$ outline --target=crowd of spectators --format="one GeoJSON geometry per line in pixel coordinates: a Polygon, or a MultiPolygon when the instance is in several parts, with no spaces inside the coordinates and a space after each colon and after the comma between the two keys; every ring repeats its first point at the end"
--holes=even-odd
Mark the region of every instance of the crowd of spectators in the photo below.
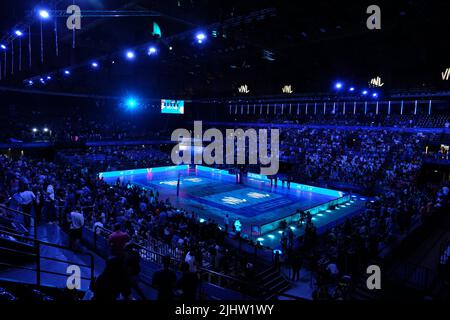
{"type": "MultiPolygon", "coordinates": [[[[237,249],[224,244],[225,232],[212,220],[200,221],[194,212],[189,212],[183,209],[174,207],[169,200],[163,200],[157,191],[134,186],[127,181],[117,181],[113,184],[109,184],[96,176],[95,172],[88,166],[78,164],[61,162],[55,163],[22,158],[18,159],[0,156],[0,203],[5,204],[14,209],[19,209],[31,213],[32,207],[38,223],[59,223],[69,229],[71,247],[78,251],[83,227],[90,229],[95,232],[99,232],[99,227],[111,230],[120,230],[126,234],[129,242],[148,248],[155,238],[159,245],[166,244],[175,249],[176,253],[170,257],[188,264],[188,272],[196,273],[204,267],[237,277],[247,277],[253,267],[247,256],[239,253],[237,249]]],[[[112,262],[113,276],[117,271],[117,263],[112,262]]],[[[117,246],[112,246],[112,254],[118,256],[117,246]]],[[[125,241],[118,246],[123,248],[125,241]]]]}
{"type": "Polygon", "coordinates": [[[319,235],[313,225],[306,225],[305,235],[294,244],[289,252],[287,260],[294,274],[299,265],[307,264],[316,282],[313,298],[318,299],[343,299],[348,298],[349,288],[352,282],[352,277],[358,278],[364,271],[370,261],[386,257],[411,231],[427,222],[433,215],[448,213],[450,208],[448,183],[438,187],[431,185],[418,187],[414,181],[405,181],[403,175],[391,176],[389,178],[390,183],[372,200],[366,202],[365,208],[361,213],[350,218],[319,235]]]}
{"type": "Polygon", "coordinates": [[[279,123],[303,125],[317,125],[340,126],[351,126],[409,128],[431,128],[450,129],[450,115],[439,113],[430,115],[426,114],[404,114],[394,113],[390,115],[384,114],[377,114],[372,112],[365,114],[359,112],[355,114],[347,112],[346,114],[338,113],[331,113],[323,114],[321,110],[318,114],[313,114],[310,109],[309,114],[304,114],[304,109],[301,114],[296,114],[296,105],[290,113],[282,113],[273,114],[273,110],[268,114],[260,113],[262,114],[235,114],[232,112],[229,116],[232,120],[242,122],[274,123],[279,123]]]}
{"type": "Polygon", "coordinates": [[[135,168],[148,168],[152,167],[172,165],[173,163],[170,158],[170,155],[160,149],[159,145],[154,145],[114,146],[106,146],[90,147],[85,149],[69,150],[60,151],[57,158],[68,163],[74,163],[81,166],[87,166],[98,171],[110,171],[135,168]]]}
{"type": "MultiPolygon", "coordinates": [[[[148,248],[165,245],[173,249],[170,257],[181,261],[182,280],[178,281],[167,267],[159,273],[153,285],[160,290],[161,299],[173,298],[162,283],[168,280],[173,290],[188,283],[179,295],[186,299],[193,296],[185,293],[196,286],[193,277],[203,267],[248,280],[255,276],[255,260],[226,244],[226,234],[218,223],[212,220],[200,221],[194,212],[175,207],[167,200],[162,199],[156,190],[135,186],[127,181],[119,180],[112,184],[98,178],[97,172],[115,170],[152,167],[171,164],[168,154],[155,147],[139,146],[106,146],[60,152],[54,162],[24,158],[0,157],[0,202],[28,213],[34,212],[39,222],[60,223],[70,228],[71,248],[78,249],[83,227],[97,233],[99,227],[122,233],[122,240],[110,240],[113,256],[122,258],[108,263],[104,275],[93,290],[111,300],[110,291],[127,298],[131,287],[136,288],[136,268],[124,278],[130,280],[111,291],[107,279],[112,279],[125,269],[120,267],[133,251],[128,250],[127,244],[131,243],[148,248]]],[[[287,231],[282,246],[295,279],[301,278],[300,268],[305,264],[314,272],[318,285],[315,294],[316,299],[342,297],[342,288],[337,285],[347,281],[342,277],[356,274],[368,260],[379,255],[409,232],[413,226],[423,223],[434,212],[448,209],[448,186],[439,187],[417,186],[417,177],[425,155],[429,157],[426,146],[437,134],[351,128],[337,129],[302,127],[304,128],[281,128],[281,159],[294,164],[289,174],[302,183],[331,186],[335,183],[357,186],[366,192],[377,194],[374,200],[368,202],[364,211],[320,235],[310,219],[306,219],[304,236],[295,241],[287,231]]],[[[279,263],[279,255],[275,260],[279,263]]]]}

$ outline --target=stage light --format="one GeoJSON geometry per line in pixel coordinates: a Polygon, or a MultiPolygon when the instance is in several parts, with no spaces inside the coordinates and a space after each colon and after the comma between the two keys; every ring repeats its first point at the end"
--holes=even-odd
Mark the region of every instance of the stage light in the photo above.
{"type": "Polygon", "coordinates": [[[23,35],[22,31],[18,30],[17,29],[14,33],[19,37],[21,37],[23,35]]]}
{"type": "Polygon", "coordinates": [[[201,218],[199,220],[200,223],[204,223],[205,221],[205,219],[201,218]]]}
{"type": "Polygon", "coordinates": [[[53,78],[51,76],[47,76],[47,80],[51,80],[53,78]]]}
{"type": "Polygon", "coordinates": [[[93,68],[98,68],[99,64],[96,62],[92,62],[91,65],[93,68]]]}
{"type": "Polygon", "coordinates": [[[37,132],[39,130],[37,128],[33,128],[32,131],[33,132],[37,132]]]}
{"type": "Polygon", "coordinates": [[[48,132],[50,130],[48,128],[44,128],[43,130],[44,132],[48,132]]]}
{"type": "Polygon", "coordinates": [[[42,83],[46,83],[45,82],[43,78],[40,78],[40,82],[42,83]]]}
{"type": "Polygon", "coordinates": [[[256,241],[263,242],[264,240],[264,238],[260,237],[256,239],[258,240],[256,241]]]}
{"type": "Polygon", "coordinates": [[[157,53],[157,49],[156,48],[152,46],[153,47],[149,47],[147,53],[149,56],[152,55],[156,54],[157,53]]]}
{"type": "Polygon", "coordinates": [[[196,36],[197,42],[201,44],[206,38],[206,37],[205,33],[201,32],[197,33],[196,36]]]}
{"type": "Polygon", "coordinates": [[[172,51],[173,49],[173,47],[171,46],[169,46],[169,50],[172,51]]]}
{"type": "Polygon", "coordinates": [[[373,98],[377,98],[378,96],[378,95],[375,91],[372,95],[373,98]]]}
{"type": "Polygon", "coordinates": [[[335,85],[336,90],[337,89],[341,89],[343,85],[341,82],[337,82],[335,85]]]}
{"type": "Polygon", "coordinates": [[[275,237],[275,236],[271,234],[267,236],[271,239],[274,239],[275,237]]]}
{"type": "Polygon", "coordinates": [[[28,83],[30,86],[34,84],[35,83],[31,80],[29,80],[28,83]]]}
{"type": "Polygon", "coordinates": [[[367,90],[363,90],[362,93],[363,95],[367,95],[368,93],[368,91],[367,90]]]}
{"type": "Polygon", "coordinates": [[[293,231],[297,229],[293,226],[292,226],[289,228],[293,231]]]}
{"type": "Polygon", "coordinates": [[[48,19],[50,16],[49,12],[46,10],[40,10],[39,12],[39,16],[44,19],[48,19]]]}
{"type": "Polygon", "coordinates": [[[126,53],[126,58],[129,60],[133,60],[135,58],[135,54],[134,51],[128,50],[126,53]]]}
{"type": "Polygon", "coordinates": [[[354,87],[350,87],[349,90],[351,92],[352,92],[356,89],[354,87]]]}
{"type": "Polygon", "coordinates": [[[127,108],[127,109],[132,110],[136,109],[138,106],[138,101],[134,98],[127,98],[125,102],[125,104],[127,108]]]}
{"type": "Polygon", "coordinates": [[[70,75],[70,71],[68,70],[64,70],[64,74],[66,75],[70,75]]]}
{"type": "Polygon", "coordinates": [[[1,49],[5,50],[8,48],[3,44],[0,45],[1,49]]]}

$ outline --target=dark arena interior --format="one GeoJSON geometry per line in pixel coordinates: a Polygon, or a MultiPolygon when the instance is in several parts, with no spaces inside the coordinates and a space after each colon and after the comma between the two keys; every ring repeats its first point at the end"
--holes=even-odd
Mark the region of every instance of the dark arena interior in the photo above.
{"type": "MultiPolygon", "coordinates": [[[[184,306],[223,301],[294,304],[321,301],[389,300],[444,301],[450,300],[450,217],[449,212],[450,148],[450,4],[446,1],[405,0],[385,1],[151,0],[15,0],[0,3],[0,300],[72,302],[82,300],[105,301],[164,301],[184,306]]],[[[186,316],[193,310],[179,309],[186,316]]]]}

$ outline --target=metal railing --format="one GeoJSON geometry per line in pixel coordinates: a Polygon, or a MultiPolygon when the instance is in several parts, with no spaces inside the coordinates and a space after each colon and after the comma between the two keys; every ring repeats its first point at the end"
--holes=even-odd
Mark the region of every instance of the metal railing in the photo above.
{"type": "Polygon", "coordinates": [[[80,275],[80,279],[91,281],[93,281],[95,276],[94,261],[94,256],[90,253],[81,253],[77,252],[78,255],[88,256],[89,260],[89,264],[81,264],[77,262],[42,255],[41,250],[44,247],[49,247],[74,252],[72,249],[61,245],[46,242],[14,233],[0,230],[0,238],[2,241],[0,245],[0,266],[10,269],[26,270],[35,272],[36,276],[36,285],[41,286],[41,274],[49,274],[67,278],[69,274],[44,269],[42,265],[43,260],[70,265],[75,265],[81,268],[85,268],[89,269],[89,277],[87,277],[80,275]],[[14,262],[18,258],[23,258],[18,262],[14,262]],[[28,263],[24,263],[25,259],[28,263]]]}
{"type": "MultiPolygon", "coordinates": [[[[4,223],[0,223],[0,230],[5,230],[13,233],[19,231],[21,231],[16,228],[12,228],[5,225],[7,223],[11,223],[15,225],[18,224],[23,226],[27,230],[23,233],[28,233],[28,235],[32,235],[35,240],[37,237],[37,222],[34,216],[15,209],[10,208],[0,203],[0,212],[4,212],[6,214],[0,214],[0,216],[3,220],[4,223]]],[[[15,227],[19,227],[18,225],[15,227]]]]}
{"type": "Polygon", "coordinates": [[[433,284],[436,279],[436,274],[432,269],[422,266],[410,263],[404,263],[395,270],[393,280],[397,282],[401,283],[418,290],[423,291],[427,291],[431,288],[433,284]]]}
{"type": "MultiPolygon", "coordinates": [[[[238,278],[220,273],[215,271],[200,267],[198,268],[198,272],[202,281],[215,286],[235,291],[241,294],[242,300],[251,299],[262,294],[261,288],[258,288],[256,284],[252,284],[238,278]]],[[[134,245],[139,251],[142,262],[149,262],[159,265],[163,265],[163,258],[168,255],[170,258],[170,265],[173,270],[179,270],[184,257],[178,254],[173,256],[168,253],[164,254],[164,250],[158,250],[156,251],[139,244],[134,243],[134,245]]],[[[109,236],[112,232],[112,231],[97,225],[94,229],[94,250],[98,250],[100,248],[105,246],[99,246],[100,242],[107,242],[104,235],[109,236]]],[[[148,266],[144,266],[141,276],[141,281],[147,285],[152,286],[147,279],[152,277],[146,273],[148,266]]],[[[199,295],[205,295],[206,293],[202,291],[199,295]]]]}

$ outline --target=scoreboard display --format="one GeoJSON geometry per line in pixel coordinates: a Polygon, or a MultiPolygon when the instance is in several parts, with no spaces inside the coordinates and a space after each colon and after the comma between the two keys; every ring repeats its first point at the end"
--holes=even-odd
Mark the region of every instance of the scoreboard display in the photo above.
{"type": "Polygon", "coordinates": [[[172,114],[184,114],[184,101],[182,100],[174,100],[162,99],[161,102],[161,113],[172,114]]]}

